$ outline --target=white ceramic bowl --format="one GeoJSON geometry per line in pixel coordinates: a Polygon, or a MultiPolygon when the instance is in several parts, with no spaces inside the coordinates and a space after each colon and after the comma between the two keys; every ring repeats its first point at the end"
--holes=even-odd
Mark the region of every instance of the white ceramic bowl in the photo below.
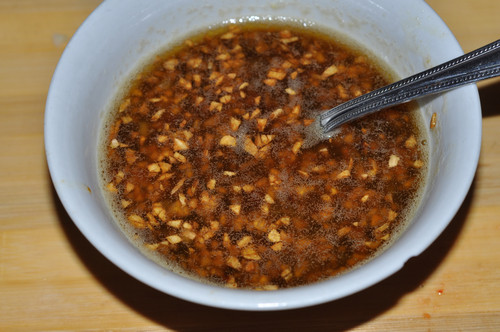
{"type": "Polygon", "coordinates": [[[146,284],[168,294],[191,301],[216,307],[247,310],[275,310],[302,307],[334,300],[359,291],[378,282],[399,270],[410,257],[418,255],[435,240],[452,219],[465,198],[475,173],[480,149],[481,129],[481,114],[477,88],[469,86],[424,101],[421,111],[428,124],[432,112],[438,113],[438,126],[430,132],[430,177],[423,201],[412,223],[397,241],[381,255],[357,269],[333,279],[307,286],[283,290],[263,292],[220,288],[192,281],[162,268],[145,257],[129,242],[116,225],[105,203],[99,184],[97,148],[101,125],[111,101],[124,81],[139,64],[169,43],[207,26],[236,20],[241,17],[254,18],[284,18],[307,21],[347,35],[364,46],[393,68],[402,78],[462,54],[461,48],[445,24],[424,1],[375,0],[371,1],[329,0],[296,1],[292,0],[255,0],[248,2],[229,0],[107,0],[83,24],[67,46],[54,74],[47,101],[45,119],[45,144],[48,163],[55,188],[67,212],[81,231],[98,250],[123,270],[146,284]]]}

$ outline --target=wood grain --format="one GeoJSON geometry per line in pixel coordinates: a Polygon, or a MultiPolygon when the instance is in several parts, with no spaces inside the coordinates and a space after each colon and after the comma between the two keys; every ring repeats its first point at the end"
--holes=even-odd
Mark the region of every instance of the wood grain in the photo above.
{"type": "MultiPolygon", "coordinates": [[[[367,290],[341,300],[314,307],[290,311],[261,313],[233,312],[196,305],[159,293],[125,274],[94,249],[75,227],[62,207],[53,189],[44,156],[43,135],[43,120],[45,100],[52,74],[66,43],[82,22],[100,2],[96,0],[2,0],[0,4],[0,250],[0,331],[23,330],[145,330],[149,331],[172,330],[190,331],[203,330],[281,330],[334,331],[341,330],[364,331],[467,331],[471,330],[500,331],[500,129],[500,81],[495,79],[480,83],[480,95],[483,108],[483,131],[482,154],[474,183],[463,205],[450,225],[433,245],[421,255],[409,261],[401,271],[367,290]]],[[[500,38],[500,2],[495,0],[429,0],[428,2],[450,27],[466,52],[500,38]]]]}

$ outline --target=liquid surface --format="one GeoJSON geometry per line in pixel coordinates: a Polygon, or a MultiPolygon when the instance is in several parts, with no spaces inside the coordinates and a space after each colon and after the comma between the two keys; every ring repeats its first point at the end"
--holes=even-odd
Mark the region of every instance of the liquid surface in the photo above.
{"type": "Polygon", "coordinates": [[[181,45],[159,57],[140,74],[113,113],[106,134],[104,168],[105,187],[112,197],[119,218],[133,230],[131,238],[168,263],[197,278],[226,286],[269,290],[307,284],[337,275],[369,259],[394,238],[401,229],[418,198],[426,166],[426,152],[412,111],[402,106],[382,111],[341,127],[337,135],[312,147],[304,146],[305,131],[312,123],[311,111],[326,109],[387,84],[383,74],[363,55],[348,49],[318,33],[313,33],[287,26],[233,25],[187,40],[181,45]]]}

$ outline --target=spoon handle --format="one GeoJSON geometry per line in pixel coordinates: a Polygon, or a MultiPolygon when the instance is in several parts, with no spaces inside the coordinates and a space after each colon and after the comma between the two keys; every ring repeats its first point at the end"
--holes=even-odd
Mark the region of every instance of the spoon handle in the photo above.
{"type": "Polygon", "coordinates": [[[500,75],[500,39],[492,43],[437,66],[424,71],[351,100],[324,112],[320,116],[320,123],[324,133],[328,133],[333,129],[347,122],[377,111],[383,108],[410,101],[419,97],[452,89],[460,86],[500,75]]]}

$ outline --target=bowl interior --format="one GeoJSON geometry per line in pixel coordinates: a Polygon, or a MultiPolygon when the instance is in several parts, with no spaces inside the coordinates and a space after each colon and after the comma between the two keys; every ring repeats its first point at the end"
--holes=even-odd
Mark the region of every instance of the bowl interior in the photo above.
{"type": "Polygon", "coordinates": [[[115,224],[100,189],[97,150],[100,132],[109,107],[125,81],[144,61],[171,43],[202,29],[225,22],[238,22],[239,18],[266,20],[286,19],[326,28],[346,36],[364,47],[393,69],[399,78],[405,77],[462,54],[458,43],[440,18],[422,1],[398,2],[386,0],[359,2],[345,0],[283,1],[254,0],[250,3],[224,0],[204,1],[174,1],[152,0],[145,2],[130,0],[107,0],[82,25],[66,48],[54,75],[47,101],[45,124],[45,139],[47,158],[54,185],[63,204],[76,225],[101,253],[129,274],[160,291],[195,302],[225,308],[252,310],[270,310],[301,307],[333,300],[353,293],[372,285],[400,269],[410,257],[420,254],[445,228],[460,206],[471,184],[479,156],[481,129],[481,116],[477,89],[471,86],[426,99],[420,103],[422,114],[427,124],[433,112],[438,113],[438,127],[429,131],[430,157],[430,178],[421,204],[412,223],[397,242],[381,255],[359,268],[339,277],[313,285],[270,292],[232,290],[205,285],[171,273],[145,258],[124,236],[115,224]]]}

